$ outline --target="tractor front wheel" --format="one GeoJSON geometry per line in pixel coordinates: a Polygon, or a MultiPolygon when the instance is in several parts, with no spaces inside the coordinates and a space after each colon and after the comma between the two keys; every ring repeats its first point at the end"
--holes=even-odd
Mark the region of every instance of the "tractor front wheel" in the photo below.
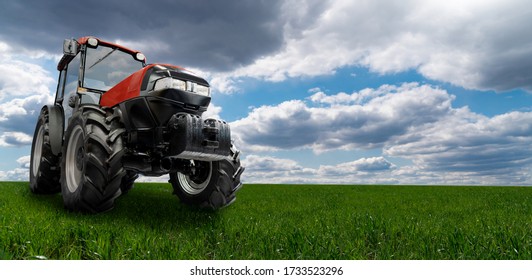
{"type": "Polygon", "coordinates": [[[225,160],[209,162],[203,161],[194,161],[194,174],[187,175],[177,172],[170,174],[170,182],[173,186],[174,194],[178,196],[181,202],[186,204],[214,210],[228,206],[236,200],[236,193],[241,187],[240,175],[244,169],[240,164],[239,153],[233,148],[231,148],[231,158],[225,160]]]}
{"type": "Polygon", "coordinates": [[[61,188],[65,207],[70,210],[97,213],[113,209],[115,199],[121,194],[120,186],[126,173],[122,166],[121,157],[124,151],[121,135],[122,129],[111,113],[94,106],[86,106],[73,115],[67,129],[62,153],[63,157],[61,168],[61,188]]]}

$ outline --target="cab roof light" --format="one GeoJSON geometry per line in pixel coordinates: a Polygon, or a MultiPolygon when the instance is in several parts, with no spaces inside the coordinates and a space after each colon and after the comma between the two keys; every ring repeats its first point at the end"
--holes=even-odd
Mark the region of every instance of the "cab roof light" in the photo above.
{"type": "Polygon", "coordinates": [[[88,39],[87,42],[88,45],[95,48],[96,47],[98,46],[98,40],[95,38],[92,37],[88,39]]]}

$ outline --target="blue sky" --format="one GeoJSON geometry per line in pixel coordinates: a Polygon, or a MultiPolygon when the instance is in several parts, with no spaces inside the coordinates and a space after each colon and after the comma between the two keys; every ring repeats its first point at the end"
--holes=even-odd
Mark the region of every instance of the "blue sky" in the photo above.
{"type": "Polygon", "coordinates": [[[150,62],[163,62],[184,66],[206,77],[213,87],[213,101],[208,114],[227,120],[231,125],[234,142],[242,152],[242,160],[247,169],[243,176],[245,181],[267,183],[410,184],[532,185],[532,29],[532,9],[526,1],[349,1],[301,1],[226,1],[222,3],[203,1],[150,4],[144,1],[133,1],[125,8],[120,1],[93,1],[82,4],[58,1],[4,1],[0,15],[0,155],[0,180],[27,180],[31,140],[37,115],[41,106],[52,101],[57,77],[56,67],[63,38],[93,35],[143,51],[150,62]],[[78,19],[72,15],[72,10],[79,10],[78,19]]]}

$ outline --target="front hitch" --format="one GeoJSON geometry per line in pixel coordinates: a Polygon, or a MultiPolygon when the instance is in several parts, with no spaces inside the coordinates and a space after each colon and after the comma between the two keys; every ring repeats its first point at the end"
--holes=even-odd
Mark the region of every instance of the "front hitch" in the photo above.
{"type": "Polygon", "coordinates": [[[183,159],[207,161],[216,161],[225,159],[230,156],[231,138],[229,125],[225,122],[220,120],[210,119],[203,120],[200,116],[183,113],[179,113],[172,116],[168,123],[168,127],[170,131],[170,151],[169,155],[165,161],[179,159],[183,159]]]}

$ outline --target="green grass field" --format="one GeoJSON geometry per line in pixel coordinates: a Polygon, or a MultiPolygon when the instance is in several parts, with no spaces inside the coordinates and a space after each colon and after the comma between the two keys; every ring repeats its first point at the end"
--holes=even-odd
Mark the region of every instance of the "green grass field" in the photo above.
{"type": "Polygon", "coordinates": [[[237,202],[229,207],[217,212],[200,211],[180,204],[168,184],[137,184],[129,194],[117,200],[117,207],[109,213],[89,215],[68,212],[63,209],[61,195],[39,196],[30,193],[27,183],[0,182],[0,259],[249,259],[532,259],[532,187],[448,187],[426,186],[334,186],[294,185],[246,185],[238,194],[237,202]]]}

